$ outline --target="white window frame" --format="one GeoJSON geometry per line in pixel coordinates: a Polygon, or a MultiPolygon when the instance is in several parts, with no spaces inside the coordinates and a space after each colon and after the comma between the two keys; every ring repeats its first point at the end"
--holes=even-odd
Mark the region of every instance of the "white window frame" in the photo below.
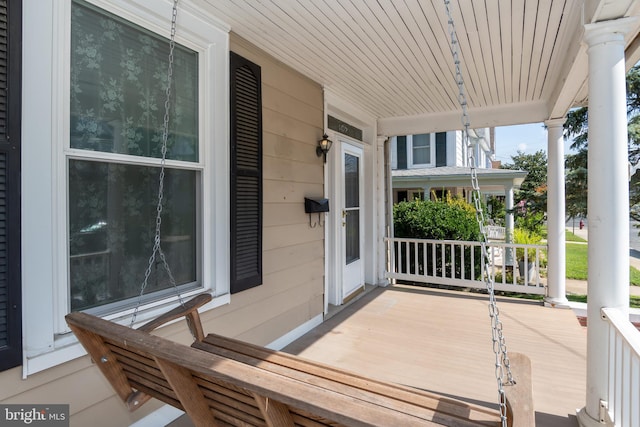
{"type": "Polygon", "coordinates": [[[414,135],[407,135],[407,169],[416,168],[435,167],[435,133],[426,134],[429,135],[429,139],[430,163],[414,163],[413,156],[413,141],[414,135]]]}
{"type": "MultiPolygon", "coordinates": [[[[81,356],[85,353],[63,320],[68,308],[67,167],[68,159],[83,156],[82,151],[69,148],[70,98],[70,42],[71,0],[42,1],[38,0],[23,0],[23,115],[22,127],[24,147],[22,154],[22,257],[23,315],[23,377],[81,356]]],[[[215,297],[205,310],[229,303],[229,150],[228,146],[229,134],[229,57],[228,26],[186,0],[179,5],[176,42],[198,52],[199,74],[199,159],[197,166],[201,171],[201,194],[199,198],[202,242],[200,248],[201,288],[182,294],[183,298],[205,290],[215,297]]],[[[87,0],[97,6],[165,37],[169,37],[172,2],[164,0],[87,0]]],[[[136,320],[141,323],[177,305],[177,295],[142,306],[136,320]]],[[[106,317],[111,320],[128,323],[131,309],[106,317]]],[[[118,155],[92,153],[96,157],[112,159],[118,155]]],[[[178,166],[183,162],[167,161],[167,165],[178,166]]]]}

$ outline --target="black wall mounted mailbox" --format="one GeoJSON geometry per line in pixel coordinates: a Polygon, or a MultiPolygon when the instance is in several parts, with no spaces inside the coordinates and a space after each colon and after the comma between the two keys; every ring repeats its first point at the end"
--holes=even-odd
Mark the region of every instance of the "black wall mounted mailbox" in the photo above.
{"type": "Polygon", "coordinates": [[[316,213],[329,212],[329,199],[314,199],[305,197],[305,213],[316,213]]]}
{"type": "Polygon", "coordinates": [[[324,223],[322,220],[322,213],[329,212],[329,200],[321,198],[309,198],[305,197],[305,212],[309,214],[309,224],[311,228],[315,228],[319,224],[324,227],[324,223]],[[313,213],[318,213],[318,222],[313,223],[311,218],[313,213]]]}

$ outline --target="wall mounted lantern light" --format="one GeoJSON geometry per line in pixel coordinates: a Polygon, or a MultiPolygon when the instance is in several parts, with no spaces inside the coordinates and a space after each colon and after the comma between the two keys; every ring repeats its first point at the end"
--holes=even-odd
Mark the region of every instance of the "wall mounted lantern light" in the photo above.
{"type": "Polygon", "coordinates": [[[316,148],[316,153],[318,157],[323,156],[324,163],[326,163],[326,156],[331,147],[332,143],[332,141],[328,138],[327,134],[324,134],[321,140],[318,141],[318,145],[316,148]]]}

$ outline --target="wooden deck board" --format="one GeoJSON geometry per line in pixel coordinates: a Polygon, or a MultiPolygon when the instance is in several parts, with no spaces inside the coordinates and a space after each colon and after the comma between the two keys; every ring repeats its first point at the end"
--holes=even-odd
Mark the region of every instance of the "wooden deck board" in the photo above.
{"type": "MultiPolygon", "coordinates": [[[[496,406],[497,396],[487,296],[398,285],[374,290],[284,349],[288,352],[381,379],[424,389],[492,407],[496,406]]],[[[576,426],[575,410],[585,405],[586,329],[580,326],[572,311],[546,308],[540,304],[522,300],[500,298],[498,303],[508,350],[528,355],[532,362],[533,394],[537,426],[576,426]]]]}

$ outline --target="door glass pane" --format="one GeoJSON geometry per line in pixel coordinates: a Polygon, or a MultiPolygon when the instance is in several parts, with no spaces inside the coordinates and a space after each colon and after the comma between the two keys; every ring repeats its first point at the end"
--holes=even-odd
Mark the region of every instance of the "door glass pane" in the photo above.
{"type": "Polygon", "coordinates": [[[359,224],[359,209],[356,209],[347,211],[346,220],[346,260],[345,259],[347,265],[361,258],[359,252],[360,246],[360,238],[359,233],[360,229],[359,224]]]}
{"type": "MultiPolygon", "coordinates": [[[[155,231],[156,204],[159,168],[133,165],[122,165],[81,160],[69,160],[69,273],[71,310],[81,310],[125,300],[138,295],[152,250],[155,231]]],[[[165,178],[161,244],[169,265],[178,285],[196,282],[197,226],[196,208],[198,172],[189,170],[167,169],[165,178]]],[[[161,262],[157,260],[152,266],[151,274],[145,294],[172,288],[161,262]]]]}
{"type": "Polygon", "coordinates": [[[348,208],[359,207],[359,157],[346,153],[345,156],[345,207],[348,208]]]}
{"type": "MultiPolygon", "coordinates": [[[[149,157],[161,157],[162,132],[165,109],[169,47],[168,40],[105,11],[83,2],[74,1],[72,6],[71,41],[70,144],[72,148],[149,157]]],[[[168,141],[167,158],[188,161],[198,161],[198,53],[177,44],[174,51],[173,76],[170,109],[170,127],[168,141]]]]}
{"type": "Polygon", "coordinates": [[[346,264],[350,264],[360,258],[359,250],[360,248],[359,205],[359,180],[360,176],[359,171],[359,157],[346,153],[344,159],[345,165],[345,210],[346,214],[345,221],[345,240],[346,264]]]}

